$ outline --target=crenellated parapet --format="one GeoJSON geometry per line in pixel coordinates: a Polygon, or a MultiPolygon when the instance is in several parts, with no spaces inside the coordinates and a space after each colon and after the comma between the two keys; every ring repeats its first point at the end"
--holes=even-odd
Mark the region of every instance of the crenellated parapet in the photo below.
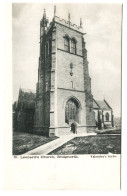
{"type": "Polygon", "coordinates": [[[46,34],[48,32],[52,26],[53,23],[54,25],[54,22],[58,23],[65,26],[69,28],[77,31],[81,33],[83,33],[83,30],[82,25],[79,26],[75,24],[71,23],[71,22],[64,19],[59,18],[61,17],[56,16],[55,15],[52,21],[53,22],[50,22],[49,26],[47,26],[46,34]]]}
{"type": "Polygon", "coordinates": [[[61,17],[55,16],[53,20],[58,23],[70,28],[80,32],[81,32],[82,34],[83,30],[82,26],[79,26],[75,24],[72,24],[71,22],[64,19],[59,18],[61,17]]]}

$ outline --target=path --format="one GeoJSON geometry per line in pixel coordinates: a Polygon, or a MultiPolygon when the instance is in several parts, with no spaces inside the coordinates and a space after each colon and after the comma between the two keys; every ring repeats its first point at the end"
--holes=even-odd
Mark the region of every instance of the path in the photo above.
{"type": "Polygon", "coordinates": [[[76,134],[65,136],[61,136],[61,137],[50,142],[36,148],[32,150],[25,153],[24,155],[45,155],[49,153],[59,147],[63,145],[63,144],[76,137],[79,137],[91,135],[97,135],[94,133],[86,133],[82,134],[76,134]]]}

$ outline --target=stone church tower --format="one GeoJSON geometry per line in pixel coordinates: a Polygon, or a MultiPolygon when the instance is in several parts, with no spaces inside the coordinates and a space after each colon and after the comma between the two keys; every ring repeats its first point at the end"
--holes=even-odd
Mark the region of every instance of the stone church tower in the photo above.
{"type": "Polygon", "coordinates": [[[85,47],[85,42],[83,37],[84,33],[82,31],[82,22],[80,19],[80,26],[71,23],[69,14],[68,21],[61,19],[55,15],[55,9],[54,12],[54,16],[52,21],[48,26],[48,21],[45,10],[44,11],[43,17],[40,22],[40,52],[38,72],[38,80],[36,88],[36,95],[35,118],[35,124],[34,129],[39,132],[41,132],[46,135],[52,136],[57,135],[63,135],[77,133],[82,133],[94,131],[95,127],[95,121],[93,109],[93,96],[91,93],[91,79],[89,75],[88,66],[87,55],[87,51],[85,47]]]}

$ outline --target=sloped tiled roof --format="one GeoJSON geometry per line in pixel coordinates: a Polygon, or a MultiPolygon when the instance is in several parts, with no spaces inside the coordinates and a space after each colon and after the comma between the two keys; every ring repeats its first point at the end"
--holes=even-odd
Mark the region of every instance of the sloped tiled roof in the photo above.
{"type": "Polygon", "coordinates": [[[95,101],[94,99],[93,104],[93,108],[95,109],[99,109],[99,107],[95,101]]]}
{"type": "Polygon", "coordinates": [[[112,109],[109,105],[106,100],[94,100],[93,105],[94,109],[100,109],[98,108],[103,109],[108,109],[106,110],[112,109]]]}

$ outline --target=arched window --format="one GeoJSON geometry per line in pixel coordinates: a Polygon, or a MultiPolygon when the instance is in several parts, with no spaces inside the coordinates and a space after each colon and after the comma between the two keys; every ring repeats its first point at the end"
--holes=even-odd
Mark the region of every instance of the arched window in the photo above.
{"type": "Polygon", "coordinates": [[[66,103],[65,110],[65,122],[68,124],[73,121],[73,122],[76,121],[74,122],[79,122],[79,106],[77,102],[75,100],[71,99],[66,103]]]}
{"type": "Polygon", "coordinates": [[[64,38],[64,50],[69,52],[70,50],[69,43],[69,39],[66,35],[64,38]]]}
{"type": "Polygon", "coordinates": [[[109,114],[108,111],[105,115],[106,121],[109,121],[109,114]]]}
{"type": "Polygon", "coordinates": [[[74,54],[76,54],[76,41],[77,40],[73,39],[71,41],[71,52],[74,54]]]}
{"type": "Polygon", "coordinates": [[[46,82],[46,91],[48,91],[48,82],[46,82]]]}

